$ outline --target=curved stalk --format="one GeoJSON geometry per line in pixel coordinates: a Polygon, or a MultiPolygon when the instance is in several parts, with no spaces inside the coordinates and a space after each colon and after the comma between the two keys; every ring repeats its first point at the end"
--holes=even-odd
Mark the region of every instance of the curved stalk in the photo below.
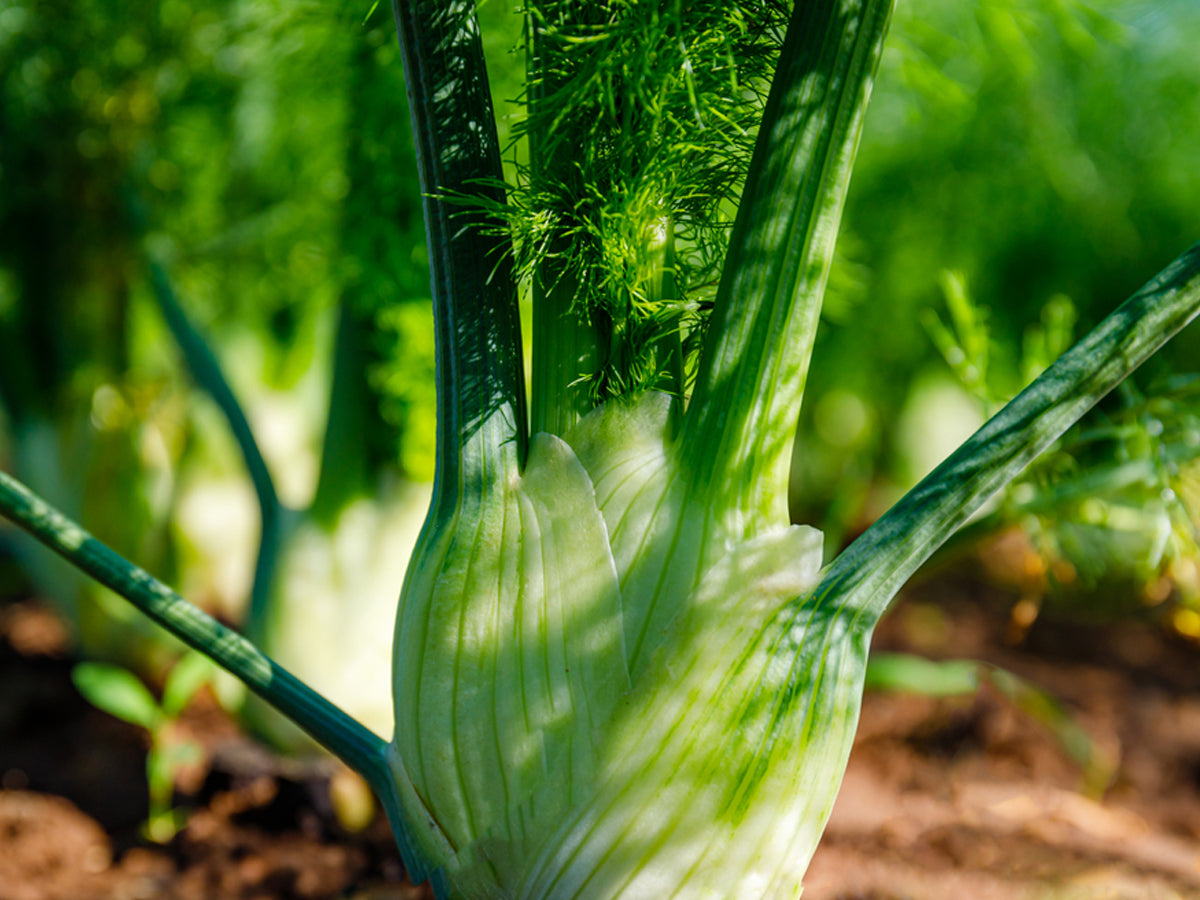
{"type": "MultiPolygon", "coordinates": [[[[425,657],[424,628],[430,614],[427,595],[411,586],[420,580],[421,563],[438,559],[455,537],[461,519],[463,537],[475,533],[472,524],[504,513],[505,486],[518,477],[527,455],[528,431],[521,336],[510,240],[501,222],[449,202],[448,198],[478,197],[483,208],[498,209],[504,202],[501,161],[474,0],[392,0],[406,76],[430,263],[435,333],[438,431],[433,495],[427,520],[414,550],[397,617],[393,670],[396,733],[392,741],[418,741],[428,732],[418,690],[407,675],[421,671],[425,657]]],[[[430,871],[423,846],[428,823],[395,805],[388,811],[407,869],[414,880],[443,877],[436,866],[430,871]]],[[[403,789],[395,779],[390,788],[392,798],[403,789]]],[[[456,715],[457,709],[438,708],[437,715],[456,715]]]]}
{"type": "Polygon", "coordinates": [[[244,412],[222,371],[220,364],[206,339],[189,319],[178,300],[164,267],[152,259],[149,263],[151,280],[159,308],[193,378],[211,397],[225,417],[251,479],[260,511],[261,532],[252,585],[248,614],[248,625],[252,634],[264,614],[283,537],[286,509],[279,499],[272,477],[244,412]]]}
{"type": "Polygon", "coordinates": [[[391,777],[385,761],[386,742],[262,653],[255,646],[92,537],[89,533],[8,475],[0,471],[0,511],[60,556],[137,607],[181,641],[211,658],[291,719],[318,741],[363,776],[383,798],[390,792],[391,777]]]}
{"type": "Polygon", "coordinates": [[[976,432],[964,444],[881,517],[831,564],[816,592],[865,612],[872,622],[883,613],[900,587],[983,503],[1059,437],[1087,411],[1200,312],[1200,242],[1189,249],[1118,308],[976,432]]]}
{"type": "Polygon", "coordinates": [[[478,495],[493,479],[518,471],[526,455],[527,429],[521,337],[510,243],[499,221],[473,221],[446,197],[476,195],[497,206],[504,203],[499,147],[473,0],[393,0],[407,79],[431,270],[437,355],[438,423],[437,473],[430,521],[445,520],[465,495],[478,495]]]}

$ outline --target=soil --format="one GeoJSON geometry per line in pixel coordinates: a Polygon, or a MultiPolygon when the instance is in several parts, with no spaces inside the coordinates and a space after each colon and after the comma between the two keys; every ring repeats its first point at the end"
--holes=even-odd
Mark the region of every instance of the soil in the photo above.
{"type": "MultiPolygon", "coordinates": [[[[957,575],[910,590],[878,631],[876,649],[987,661],[1052,695],[1087,734],[1088,766],[1055,728],[990,683],[971,695],[938,698],[872,691],[865,699],[858,736],[837,806],[809,872],[804,900],[1169,900],[1200,897],[1200,648],[1151,623],[1069,624],[1044,613],[1033,620],[1013,614],[1013,598],[957,575]]],[[[164,845],[140,835],[147,808],[144,733],[91,707],[75,692],[63,628],[44,607],[27,600],[0,605],[0,900],[88,900],[102,898],[409,900],[431,896],[407,882],[385,822],[377,814],[362,831],[345,828],[330,794],[343,795],[348,776],[327,762],[299,764],[278,759],[246,738],[207,694],[200,694],[178,725],[179,739],[199,743],[203,757],[180,773],[176,797],[187,824],[164,845]]]]}

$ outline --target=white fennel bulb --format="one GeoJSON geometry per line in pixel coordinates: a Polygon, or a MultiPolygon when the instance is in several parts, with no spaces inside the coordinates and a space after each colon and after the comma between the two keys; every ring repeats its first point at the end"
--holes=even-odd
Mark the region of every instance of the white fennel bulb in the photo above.
{"type": "Polygon", "coordinates": [[[460,503],[456,517],[426,534],[405,589],[395,642],[396,733],[391,757],[419,857],[445,894],[473,899],[794,897],[833,802],[839,780],[818,774],[839,771],[853,736],[862,671],[863,641],[846,640],[849,611],[795,602],[817,585],[822,541],[816,530],[779,523],[742,542],[727,541],[718,514],[692,506],[669,440],[667,397],[650,393],[635,403],[610,403],[585,418],[566,439],[536,435],[522,476],[494,482],[460,503]]]}

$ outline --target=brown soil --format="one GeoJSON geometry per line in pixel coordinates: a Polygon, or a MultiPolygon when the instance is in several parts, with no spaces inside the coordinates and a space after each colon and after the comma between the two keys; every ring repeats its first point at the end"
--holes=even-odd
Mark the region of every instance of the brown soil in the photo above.
{"type": "Polygon", "coordinates": [[[1104,761],[1085,774],[1050,729],[987,686],[972,697],[932,699],[908,695],[868,694],[848,771],[827,831],[809,872],[804,900],[1102,900],[1161,900],[1200,897],[1200,649],[1149,623],[1067,625],[1043,616],[1016,642],[1008,606],[994,596],[982,602],[977,587],[942,581],[910,593],[879,630],[873,648],[990,661],[1053,694],[1092,738],[1093,757],[1104,761]]]}
{"type": "MultiPolygon", "coordinates": [[[[1109,763],[1084,772],[1049,729],[990,686],[972,696],[937,699],[874,692],[866,697],[858,738],[840,798],[809,875],[804,900],[1141,900],[1200,897],[1200,649],[1148,624],[1066,626],[1041,616],[1016,643],[1005,598],[945,578],[910,593],[880,629],[876,648],[990,661],[1056,695],[1091,736],[1094,757],[1109,763]]],[[[257,748],[203,694],[178,727],[205,748],[204,761],[181,774],[178,801],[190,813],[186,827],[165,846],[141,839],[138,825],[146,814],[145,735],[87,705],[72,686],[61,626],[36,603],[0,606],[0,900],[344,898],[394,900],[429,896],[406,882],[386,825],[378,816],[364,831],[351,834],[338,823],[329,794],[332,766],[285,763],[257,748]]]]}

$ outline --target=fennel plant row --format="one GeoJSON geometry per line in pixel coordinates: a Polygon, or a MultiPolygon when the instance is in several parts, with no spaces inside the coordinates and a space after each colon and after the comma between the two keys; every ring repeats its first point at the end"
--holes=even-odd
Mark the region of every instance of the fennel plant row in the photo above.
{"type": "Polygon", "coordinates": [[[0,509],[228,668],[365,776],[386,807],[409,872],[447,898],[591,898],[794,897],[832,806],[854,735],[872,628],[905,579],[991,495],[1200,310],[1200,246],[1188,250],[1034,382],[826,568],[819,532],[787,522],[786,489],[793,437],[843,201],[892,5],[889,0],[747,5],[736,22],[724,3],[534,0],[529,4],[528,164],[509,204],[474,7],[470,0],[395,0],[408,82],[431,263],[437,349],[438,439],[434,495],[400,595],[393,648],[394,735],[386,743],[241,640],[93,541],[10,479],[0,475],[0,509]],[[761,107],[761,120],[743,168],[703,168],[745,124],[730,112],[742,102],[761,107]],[[522,277],[534,299],[533,392],[527,403],[517,302],[522,277]],[[719,217],[741,187],[727,241],[719,217]],[[780,44],[769,86],[762,54],[780,44]],[[665,35],[671,54],[643,53],[665,35]],[[726,249],[708,283],[714,245],[726,249]]]}

